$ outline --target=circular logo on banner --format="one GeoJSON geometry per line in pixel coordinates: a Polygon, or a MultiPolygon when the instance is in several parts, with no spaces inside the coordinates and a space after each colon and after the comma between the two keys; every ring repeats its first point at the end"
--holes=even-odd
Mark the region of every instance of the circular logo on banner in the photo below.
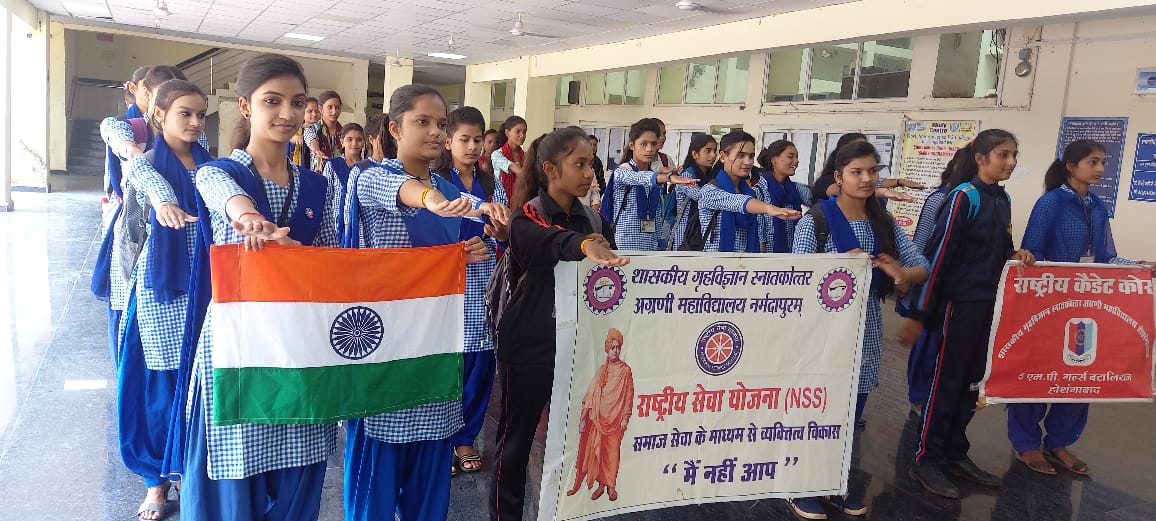
{"type": "Polygon", "coordinates": [[[358,360],[364,358],[375,351],[382,343],[384,332],[383,321],[377,312],[370,308],[362,306],[356,306],[347,309],[340,313],[332,322],[330,333],[330,340],[333,348],[338,355],[351,360],[358,360]]]}
{"type": "Polygon", "coordinates": [[[844,310],[855,300],[855,278],[851,271],[844,268],[835,268],[826,274],[821,280],[818,287],[818,299],[821,306],[829,312],[836,312],[844,310]]]}
{"type": "Polygon", "coordinates": [[[584,283],[584,290],[583,294],[585,303],[590,311],[596,314],[607,314],[614,311],[623,301],[626,293],[625,276],[623,272],[616,267],[602,266],[595,266],[588,274],[584,283]]]}
{"type": "Polygon", "coordinates": [[[698,337],[695,354],[698,365],[703,372],[709,375],[716,376],[727,373],[736,366],[742,353],[743,341],[741,332],[737,326],[731,322],[722,321],[709,324],[698,337]]]}

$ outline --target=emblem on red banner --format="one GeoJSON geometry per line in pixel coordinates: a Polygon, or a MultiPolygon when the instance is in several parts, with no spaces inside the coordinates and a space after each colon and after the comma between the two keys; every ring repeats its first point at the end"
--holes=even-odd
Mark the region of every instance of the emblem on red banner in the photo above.
{"type": "Polygon", "coordinates": [[[1096,358],[1097,334],[1097,325],[1095,320],[1088,318],[1073,318],[1067,321],[1063,354],[1064,362],[1070,366],[1088,366],[1093,364],[1096,358]]]}

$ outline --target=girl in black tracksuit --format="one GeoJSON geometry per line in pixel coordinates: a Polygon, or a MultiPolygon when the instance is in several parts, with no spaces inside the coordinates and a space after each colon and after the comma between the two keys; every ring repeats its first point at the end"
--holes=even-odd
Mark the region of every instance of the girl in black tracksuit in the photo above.
{"type": "Polygon", "coordinates": [[[599,214],[581,203],[579,199],[587,193],[594,178],[591,164],[595,155],[582,129],[568,127],[539,137],[529,147],[523,164],[527,170],[518,180],[512,203],[515,210],[510,225],[510,270],[507,277],[513,288],[507,306],[497,325],[498,384],[502,394],[490,508],[493,521],[518,521],[522,519],[527,466],[535,431],[552,390],[555,357],[554,268],[559,261],[576,261],[588,258],[601,264],[621,266],[630,261],[613,254],[613,229],[599,214]]]}
{"type": "Polygon", "coordinates": [[[998,284],[1005,262],[1010,259],[1031,265],[1035,259],[1029,251],[1014,249],[1011,233],[1011,202],[1000,182],[1006,181],[1017,164],[1018,146],[1015,136],[1003,130],[991,129],[982,132],[960,152],[960,173],[971,179],[949,193],[926,251],[931,263],[931,271],[917,303],[919,308],[938,321],[928,326],[943,328],[930,395],[924,407],[922,427],[911,475],[931,492],[941,496],[957,499],[961,496],[958,488],[946,477],[945,472],[986,486],[1000,486],[999,478],[978,468],[968,457],[969,443],[965,432],[975,410],[978,394],[973,385],[984,376],[989,335],[992,325],[998,284]]]}

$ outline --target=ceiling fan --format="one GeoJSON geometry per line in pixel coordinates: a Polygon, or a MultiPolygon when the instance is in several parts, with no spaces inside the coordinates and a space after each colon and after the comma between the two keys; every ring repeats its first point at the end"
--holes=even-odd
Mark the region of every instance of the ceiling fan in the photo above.
{"type": "Polygon", "coordinates": [[[530,36],[553,39],[559,37],[529,32],[525,31],[523,19],[524,13],[519,12],[514,22],[513,26],[508,32],[515,37],[530,36]]]}
{"type": "Polygon", "coordinates": [[[415,68],[432,68],[437,66],[435,65],[427,65],[417,64],[414,60],[410,59],[411,63],[407,65],[406,63],[402,62],[400,55],[399,49],[395,49],[395,53],[392,55],[387,54],[385,58],[385,65],[392,67],[402,67],[409,66],[415,68]]]}

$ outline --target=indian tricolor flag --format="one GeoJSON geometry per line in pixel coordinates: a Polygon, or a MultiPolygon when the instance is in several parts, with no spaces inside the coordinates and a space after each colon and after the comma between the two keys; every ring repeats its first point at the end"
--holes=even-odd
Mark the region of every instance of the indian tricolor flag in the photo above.
{"type": "Polygon", "coordinates": [[[216,425],[244,423],[325,423],[342,419],[359,418],[430,403],[459,400],[462,394],[465,251],[459,244],[440,247],[401,249],[350,249],[268,246],[259,251],[244,251],[241,245],[212,247],[213,420],[216,425]]]}

